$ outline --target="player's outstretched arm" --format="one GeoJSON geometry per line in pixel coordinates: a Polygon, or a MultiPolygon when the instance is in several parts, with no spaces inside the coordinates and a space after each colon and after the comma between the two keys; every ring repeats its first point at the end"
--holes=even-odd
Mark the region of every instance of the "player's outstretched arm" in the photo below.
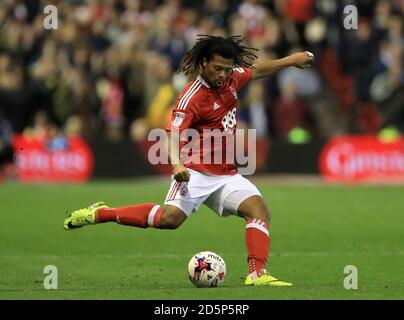
{"type": "Polygon", "coordinates": [[[293,66],[302,69],[306,68],[311,67],[314,62],[314,55],[307,51],[303,52],[298,52],[283,58],[274,60],[260,59],[253,65],[254,69],[252,71],[252,79],[258,79],[262,78],[267,77],[285,68],[293,66]]]}
{"type": "Polygon", "coordinates": [[[190,178],[190,174],[187,168],[185,167],[180,158],[180,150],[179,146],[180,136],[176,131],[171,131],[173,132],[168,131],[167,133],[168,135],[167,144],[169,161],[172,166],[172,173],[175,180],[179,182],[187,182],[190,178]]]}

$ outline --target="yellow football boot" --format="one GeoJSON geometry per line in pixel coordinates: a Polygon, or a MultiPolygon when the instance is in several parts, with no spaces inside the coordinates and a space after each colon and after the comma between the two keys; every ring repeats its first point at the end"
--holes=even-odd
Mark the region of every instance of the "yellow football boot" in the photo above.
{"type": "Polygon", "coordinates": [[[265,273],[259,277],[255,279],[253,279],[251,275],[246,276],[245,285],[248,286],[292,286],[292,283],[285,282],[278,279],[266,273],[266,270],[265,273]]]}
{"type": "Polygon", "coordinates": [[[64,229],[69,230],[81,227],[87,225],[91,224],[95,224],[95,214],[98,209],[104,208],[108,208],[109,206],[104,202],[98,202],[93,204],[86,208],[77,210],[72,212],[69,217],[64,220],[64,229]]]}

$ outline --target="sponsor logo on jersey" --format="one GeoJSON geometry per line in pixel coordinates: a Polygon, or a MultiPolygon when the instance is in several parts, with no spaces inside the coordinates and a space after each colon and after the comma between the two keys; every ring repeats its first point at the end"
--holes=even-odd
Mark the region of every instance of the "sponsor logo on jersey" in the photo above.
{"type": "Polygon", "coordinates": [[[236,117],[236,108],[234,108],[230,111],[223,117],[221,122],[223,126],[225,132],[233,132],[236,128],[236,122],[237,124],[236,117]]]}

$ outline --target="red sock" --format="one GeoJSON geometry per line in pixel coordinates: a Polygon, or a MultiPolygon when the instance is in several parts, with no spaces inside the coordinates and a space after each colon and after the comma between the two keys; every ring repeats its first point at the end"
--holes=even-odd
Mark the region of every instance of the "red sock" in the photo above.
{"type": "Polygon", "coordinates": [[[269,235],[269,228],[267,224],[263,221],[259,219],[254,219],[252,220],[247,220],[246,229],[246,244],[248,256],[248,264],[249,268],[248,273],[250,274],[256,272],[258,276],[265,268],[266,263],[269,255],[269,251],[271,239],[269,235]]]}
{"type": "Polygon", "coordinates": [[[144,204],[114,208],[104,208],[97,210],[96,218],[96,222],[99,223],[114,221],[120,224],[144,228],[150,227],[159,228],[162,212],[162,206],[150,203],[144,204]]]}

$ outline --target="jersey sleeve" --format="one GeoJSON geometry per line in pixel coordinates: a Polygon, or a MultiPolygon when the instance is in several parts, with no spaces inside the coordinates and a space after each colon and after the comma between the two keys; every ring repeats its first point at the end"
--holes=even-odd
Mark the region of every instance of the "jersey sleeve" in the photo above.
{"type": "Polygon", "coordinates": [[[180,108],[178,105],[179,103],[178,100],[176,105],[173,109],[167,123],[166,130],[171,131],[181,132],[186,129],[192,127],[195,122],[197,117],[194,111],[195,107],[193,102],[188,103],[187,108],[180,108]]]}
{"type": "Polygon", "coordinates": [[[236,86],[235,90],[238,91],[247,84],[250,79],[251,81],[252,75],[252,69],[250,68],[243,67],[233,68],[232,78],[233,77],[236,84],[236,86]]]}
{"type": "Polygon", "coordinates": [[[168,121],[166,128],[167,131],[174,131],[181,132],[186,129],[191,128],[196,123],[198,119],[199,105],[200,98],[197,93],[201,85],[199,82],[194,81],[189,83],[177,99],[176,104],[171,113],[171,116],[168,121]]]}

